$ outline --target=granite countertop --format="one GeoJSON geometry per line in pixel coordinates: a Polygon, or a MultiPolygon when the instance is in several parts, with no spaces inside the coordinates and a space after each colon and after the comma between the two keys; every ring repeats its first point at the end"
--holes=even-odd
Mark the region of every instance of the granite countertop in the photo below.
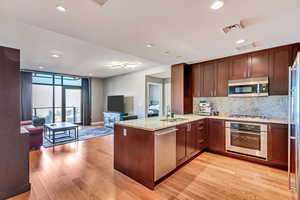
{"type": "Polygon", "coordinates": [[[179,121],[177,122],[173,122],[161,121],[161,119],[167,119],[164,117],[158,117],[139,119],[134,120],[122,121],[115,123],[117,124],[129,127],[138,128],[145,130],[152,131],[154,131],[179,125],[199,120],[208,118],[215,119],[219,119],[237,121],[254,122],[263,123],[267,123],[288,124],[287,120],[281,119],[267,119],[247,118],[237,118],[225,116],[202,116],[190,114],[186,115],[176,115],[175,118],[185,118],[186,120],[179,121]]]}

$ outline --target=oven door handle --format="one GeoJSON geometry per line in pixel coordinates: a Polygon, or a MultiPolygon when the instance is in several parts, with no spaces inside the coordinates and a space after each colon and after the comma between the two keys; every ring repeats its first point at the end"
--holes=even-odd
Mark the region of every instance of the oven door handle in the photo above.
{"type": "Polygon", "coordinates": [[[233,133],[241,133],[255,135],[262,135],[262,132],[256,133],[252,132],[248,131],[250,132],[247,131],[233,130],[231,128],[230,132],[233,133]]]}

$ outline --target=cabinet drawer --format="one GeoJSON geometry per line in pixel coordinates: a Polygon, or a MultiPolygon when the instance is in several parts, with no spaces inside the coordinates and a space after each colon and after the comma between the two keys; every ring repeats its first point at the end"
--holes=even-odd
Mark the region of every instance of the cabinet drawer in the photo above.
{"type": "Polygon", "coordinates": [[[198,143],[198,147],[199,151],[203,151],[204,149],[208,148],[208,140],[204,140],[198,143]]]}

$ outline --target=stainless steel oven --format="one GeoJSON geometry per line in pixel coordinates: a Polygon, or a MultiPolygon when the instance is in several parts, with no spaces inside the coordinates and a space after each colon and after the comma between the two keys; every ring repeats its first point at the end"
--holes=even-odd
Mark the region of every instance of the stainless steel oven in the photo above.
{"type": "Polygon", "coordinates": [[[238,122],[226,121],[226,151],[234,152],[257,157],[267,159],[267,125],[263,124],[253,123],[248,123],[238,122]]]}
{"type": "Polygon", "coordinates": [[[254,78],[238,80],[230,80],[228,83],[228,96],[233,97],[242,97],[261,96],[268,96],[268,88],[269,86],[268,81],[268,77],[264,77],[260,78],[254,78]]]}

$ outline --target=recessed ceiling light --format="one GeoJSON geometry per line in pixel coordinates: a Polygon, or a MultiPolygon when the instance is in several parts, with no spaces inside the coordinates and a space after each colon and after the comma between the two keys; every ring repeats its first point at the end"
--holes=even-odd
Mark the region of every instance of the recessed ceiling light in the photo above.
{"type": "Polygon", "coordinates": [[[210,8],[214,10],[217,10],[223,7],[224,6],[224,2],[220,0],[215,0],[211,5],[211,7],[210,8]]]}
{"type": "Polygon", "coordinates": [[[66,12],[67,10],[65,7],[61,6],[57,5],[59,6],[56,6],[56,10],[60,12],[66,12]]]}
{"type": "Polygon", "coordinates": [[[43,66],[39,66],[39,69],[44,69],[44,67],[43,66]]]}
{"type": "Polygon", "coordinates": [[[51,56],[54,58],[59,58],[61,56],[58,54],[52,54],[51,56]]]}
{"type": "Polygon", "coordinates": [[[93,74],[94,73],[89,73],[89,76],[92,76],[93,74]]]}
{"type": "Polygon", "coordinates": [[[154,44],[149,43],[145,46],[149,48],[150,48],[154,47],[154,44]]]}
{"type": "Polygon", "coordinates": [[[245,42],[245,40],[243,39],[241,39],[235,42],[238,44],[240,44],[245,42]]]}

